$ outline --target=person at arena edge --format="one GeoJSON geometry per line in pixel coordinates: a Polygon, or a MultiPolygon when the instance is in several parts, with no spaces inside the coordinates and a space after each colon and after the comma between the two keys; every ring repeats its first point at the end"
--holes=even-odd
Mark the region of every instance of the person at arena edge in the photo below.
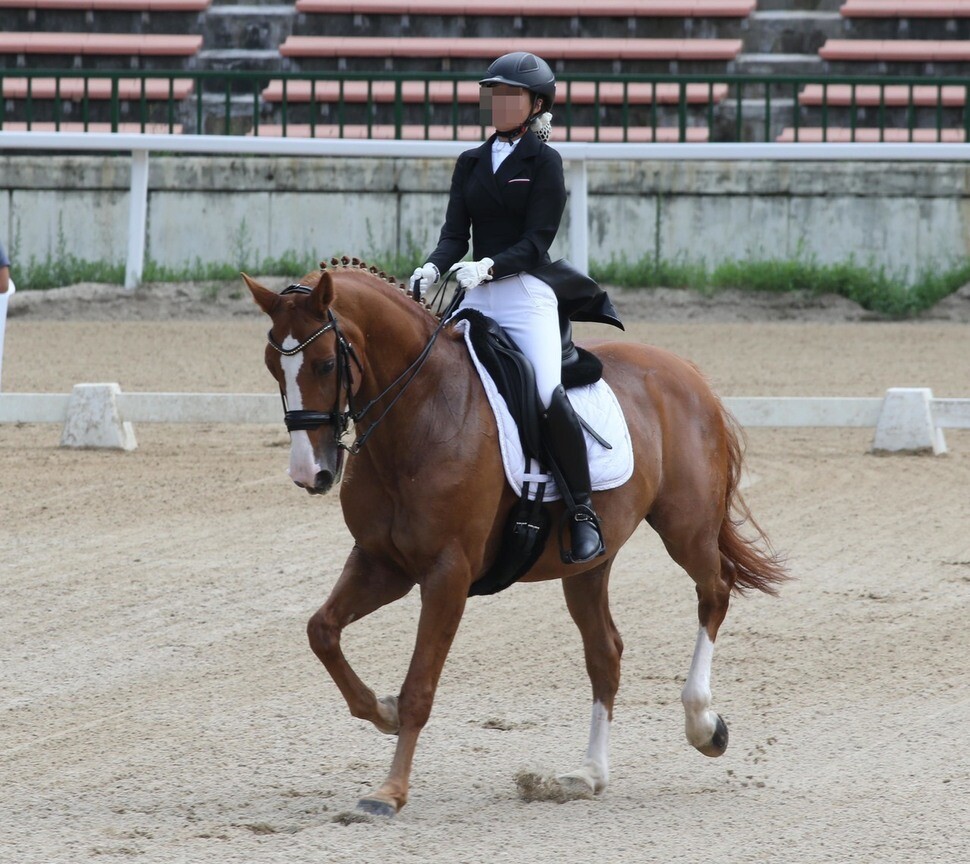
{"type": "Polygon", "coordinates": [[[8,304],[9,298],[16,290],[14,283],[10,276],[10,260],[2,244],[0,244],[0,374],[2,374],[3,348],[8,304]]]}
{"type": "MultiPolygon", "coordinates": [[[[466,291],[459,309],[474,309],[501,324],[534,367],[538,395],[542,403],[545,439],[573,500],[568,516],[571,549],[562,556],[567,563],[583,563],[606,553],[601,530],[592,505],[588,457],[583,429],[562,385],[562,348],[557,290],[530,272],[551,263],[548,251],[558,231],[567,198],[561,155],[547,144],[556,89],[555,75],[545,60],[525,51],[502,55],[489,66],[486,77],[479,82],[483,125],[494,126],[496,132],[478,147],[461,154],[454,169],[446,215],[437,247],[411,277],[410,288],[421,296],[449,270],[455,271],[458,284],[466,291]],[[472,238],[474,260],[462,262],[472,238]]],[[[581,276],[591,287],[584,302],[596,302],[607,295],[593,281],[581,276]]],[[[582,320],[607,320],[598,316],[582,320]]]]}
{"type": "Polygon", "coordinates": [[[0,294],[5,294],[9,291],[13,284],[10,278],[10,260],[2,244],[0,244],[0,294]]]}

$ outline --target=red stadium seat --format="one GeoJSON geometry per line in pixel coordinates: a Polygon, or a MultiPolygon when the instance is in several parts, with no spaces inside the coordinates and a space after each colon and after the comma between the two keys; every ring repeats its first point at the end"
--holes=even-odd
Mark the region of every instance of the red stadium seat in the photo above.
{"type": "Polygon", "coordinates": [[[280,47],[280,54],[286,57],[344,57],[493,58],[507,52],[519,50],[532,51],[549,60],[561,59],[656,60],[734,60],[741,51],[742,43],[740,39],[620,39],[544,38],[530,39],[484,38],[452,39],[431,37],[393,38],[289,36],[280,47]]]}
{"type": "MultiPolygon", "coordinates": [[[[859,106],[878,106],[882,104],[888,107],[905,107],[911,104],[922,107],[934,107],[939,104],[945,107],[961,107],[966,103],[967,87],[956,85],[949,86],[917,85],[912,88],[912,101],[909,85],[890,85],[883,87],[876,85],[857,85],[855,89],[855,104],[859,106]]],[[[852,85],[832,84],[823,89],[823,85],[806,85],[799,95],[799,103],[803,105],[822,105],[823,101],[830,106],[848,107],[853,104],[852,85]]]]}
{"type": "Polygon", "coordinates": [[[947,18],[970,17],[970,2],[966,0],[847,0],[839,9],[841,16],[848,18],[947,18]]]}
{"type": "Polygon", "coordinates": [[[197,53],[202,46],[202,35],[68,33],[2,32],[0,36],[0,54],[116,55],[139,56],[191,56],[197,53]]]}
{"type": "MultiPolygon", "coordinates": [[[[368,102],[388,103],[396,100],[397,84],[390,81],[375,81],[370,88],[367,81],[348,81],[343,83],[342,91],[340,81],[320,81],[288,80],[285,89],[287,102],[307,102],[311,101],[337,103],[342,97],[345,102],[368,102]]],[[[625,99],[630,104],[678,104],[680,97],[680,86],[672,83],[658,84],[637,83],[627,85],[625,93],[623,84],[605,83],[600,85],[598,99],[602,105],[622,105],[625,99]]],[[[401,100],[408,103],[421,103],[425,101],[449,104],[455,101],[455,85],[451,82],[406,81],[401,84],[401,100]]],[[[691,104],[703,104],[722,101],[727,96],[727,85],[688,84],[686,88],[686,101],[691,104]]],[[[568,98],[573,104],[594,104],[597,100],[596,86],[588,81],[560,85],[559,99],[564,102],[568,98]]],[[[480,86],[473,81],[457,82],[457,101],[461,103],[478,103],[480,86]]],[[[273,80],[262,92],[262,98],[268,102],[283,102],[284,84],[283,80],[273,80]]]]}
{"type": "MultiPolygon", "coordinates": [[[[2,123],[2,131],[15,132],[31,131],[36,132],[76,132],[109,133],[113,131],[111,123],[99,122],[93,122],[86,124],[82,122],[63,122],[58,125],[53,122],[34,122],[28,125],[26,122],[12,121],[2,123]]],[[[170,129],[168,124],[146,124],[143,130],[140,123],[128,123],[119,123],[116,131],[120,133],[169,134],[182,134],[183,128],[180,124],[176,124],[170,129]]]]}
{"type": "Polygon", "coordinates": [[[755,8],[755,0],[653,0],[649,2],[637,2],[633,0],[599,0],[593,3],[566,2],[566,0],[531,0],[526,6],[519,0],[481,0],[477,2],[457,2],[453,0],[297,0],[296,10],[303,13],[342,14],[379,14],[495,16],[514,16],[518,15],[575,17],[586,16],[645,17],[747,17],[755,8]]]}
{"type": "MultiPolygon", "coordinates": [[[[286,124],[286,137],[297,137],[375,139],[387,140],[396,138],[396,128],[390,125],[345,125],[342,130],[337,124],[318,124],[313,128],[308,124],[286,124]]],[[[428,127],[427,137],[424,125],[404,125],[401,130],[401,138],[409,140],[459,140],[473,142],[485,140],[480,126],[459,126],[456,135],[453,125],[436,125],[428,127]]],[[[631,127],[628,131],[627,140],[631,142],[674,142],[679,140],[679,130],[675,127],[658,127],[655,137],[650,127],[631,127]]],[[[595,127],[575,127],[571,128],[571,141],[588,142],[597,140],[595,127]]],[[[615,127],[602,127],[599,131],[598,141],[607,142],[620,142],[624,140],[623,129],[615,127]]],[[[279,124],[261,124],[258,129],[250,132],[261,137],[280,137],[283,133],[283,126],[279,124]]],[[[686,131],[687,140],[696,144],[708,141],[708,129],[704,127],[689,127],[686,131]]],[[[565,139],[565,132],[555,131],[553,143],[562,143],[565,139]]]]}
{"type": "MultiPolygon", "coordinates": [[[[896,143],[902,143],[912,141],[922,143],[936,143],[939,139],[944,143],[961,143],[965,141],[964,129],[942,129],[939,136],[936,129],[921,128],[912,130],[912,140],[910,136],[910,130],[903,128],[887,128],[881,132],[879,128],[856,128],[853,136],[853,129],[842,127],[829,127],[827,133],[820,127],[800,127],[797,131],[797,141],[803,143],[820,143],[824,141],[831,143],[874,143],[882,141],[896,143]]],[[[787,143],[796,142],[795,128],[788,127],[778,136],[777,141],[787,143]]]]}
{"type": "Polygon", "coordinates": [[[829,39],[819,50],[820,57],[829,61],[939,62],[970,62],[970,40],[885,40],[829,39]]]}
{"type": "MultiPolygon", "coordinates": [[[[112,98],[113,82],[106,78],[95,78],[88,80],[85,93],[85,78],[15,78],[5,77],[3,81],[2,98],[15,99],[31,98],[80,100],[86,97],[93,100],[104,100],[112,98]]],[[[118,97],[125,100],[136,100],[143,97],[150,100],[184,99],[192,92],[195,82],[191,79],[173,79],[171,89],[169,79],[127,78],[118,80],[118,97]]]]}

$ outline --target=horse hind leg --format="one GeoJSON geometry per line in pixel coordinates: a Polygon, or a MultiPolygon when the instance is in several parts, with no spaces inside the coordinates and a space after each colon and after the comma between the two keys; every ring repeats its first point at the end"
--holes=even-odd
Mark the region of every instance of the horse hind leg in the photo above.
{"type": "Polygon", "coordinates": [[[710,678],[715,643],[718,631],[726,615],[730,601],[732,565],[722,555],[718,547],[718,527],[722,517],[718,514],[699,530],[681,526],[675,529],[652,517],[651,522],[657,529],[670,555],[694,580],[696,587],[699,626],[692,659],[681,697],[685,713],[685,731],[688,742],[704,755],[715,757],[724,754],[728,743],[728,728],[722,717],[712,709],[710,678]]]}
{"type": "Polygon", "coordinates": [[[609,783],[609,737],[615,697],[619,685],[620,663],[623,647],[622,639],[610,613],[608,602],[608,580],[613,558],[591,572],[565,578],[562,584],[567,607],[582,636],[587,671],[592,687],[593,704],[588,746],[585,760],[580,768],[557,778],[561,787],[580,793],[601,793],[609,783]]]}

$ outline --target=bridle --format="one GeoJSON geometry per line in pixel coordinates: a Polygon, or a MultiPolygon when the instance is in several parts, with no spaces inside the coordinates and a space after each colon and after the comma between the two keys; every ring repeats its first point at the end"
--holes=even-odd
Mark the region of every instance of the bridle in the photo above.
{"type": "MultiPolygon", "coordinates": [[[[334,428],[334,441],[339,448],[356,455],[379,424],[393,407],[425,363],[436,340],[448,317],[448,311],[461,300],[458,295],[443,315],[427,344],[415,360],[388,386],[359,410],[355,410],[351,366],[352,361],[363,374],[363,366],[353,346],[344,336],[332,309],[327,310],[328,321],[294,348],[286,349],[274,340],[271,328],[267,337],[269,346],[284,356],[292,356],[300,352],[319,337],[332,330],[336,339],[336,362],[337,384],[333,409],[328,412],[289,409],[283,387],[279,385],[284,414],[284,421],[288,431],[311,431],[331,424],[334,428]],[[342,441],[351,420],[356,425],[394,388],[403,382],[401,389],[369,427],[348,446],[342,441]],[[341,390],[346,394],[346,410],[340,411],[341,390]]],[[[287,286],[280,294],[311,294],[313,289],[300,283],[287,286]]]]}

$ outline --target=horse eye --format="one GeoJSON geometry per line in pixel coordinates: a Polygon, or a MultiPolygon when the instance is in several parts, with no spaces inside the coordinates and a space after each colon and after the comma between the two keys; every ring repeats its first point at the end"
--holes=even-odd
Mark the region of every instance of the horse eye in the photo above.
{"type": "Polygon", "coordinates": [[[314,362],[314,370],[316,374],[323,375],[332,372],[335,367],[335,358],[331,358],[326,360],[319,360],[314,362]]]}

